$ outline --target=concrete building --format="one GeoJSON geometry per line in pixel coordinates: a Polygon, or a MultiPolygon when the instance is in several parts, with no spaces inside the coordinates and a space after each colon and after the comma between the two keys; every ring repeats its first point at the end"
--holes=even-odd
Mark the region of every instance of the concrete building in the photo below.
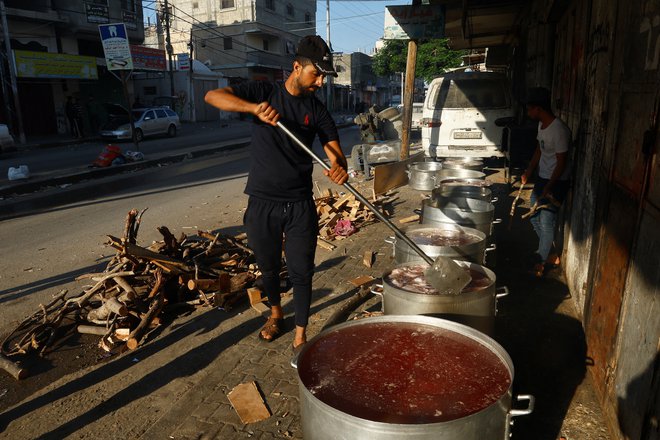
{"type": "MultiPolygon", "coordinates": [[[[283,80],[290,69],[297,43],[302,36],[316,33],[316,0],[288,0],[284,2],[273,0],[223,0],[216,2],[201,0],[173,0],[168,3],[171,7],[171,37],[174,53],[188,52],[188,43],[192,34],[195,52],[194,58],[202,62],[212,70],[222,72],[226,77],[239,79],[283,80]]],[[[158,42],[149,40],[150,45],[158,42]]]]}
{"type": "MultiPolygon", "coordinates": [[[[64,107],[68,96],[78,99],[83,112],[83,131],[88,134],[96,129],[101,121],[102,111],[97,104],[104,101],[121,102],[123,95],[121,83],[107,71],[98,28],[98,24],[122,22],[126,24],[129,39],[132,44],[140,44],[144,38],[142,9],[141,2],[133,0],[98,0],[90,2],[82,2],[74,0],[5,0],[6,11],[12,54],[16,61],[18,94],[25,133],[27,137],[67,133],[69,129],[64,107]]],[[[10,102],[11,88],[4,87],[2,92],[4,102],[10,102]]],[[[1,117],[5,121],[17,122],[7,112],[4,105],[1,117]]]]}

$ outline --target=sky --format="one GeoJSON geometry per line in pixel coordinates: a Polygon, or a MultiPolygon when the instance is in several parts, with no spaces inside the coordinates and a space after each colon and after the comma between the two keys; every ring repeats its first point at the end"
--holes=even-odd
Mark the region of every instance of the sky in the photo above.
{"type": "MultiPolygon", "coordinates": [[[[386,1],[376,0],[330,0],[330,38],[333,51],[348,53],[359,51],[366,53],[372,52],[376,42],[383,34],[385,5],[402,5],[411,4],[411,0],[386,1]]],[[[316,1],[317,8],[316,21],[316,33],[326,39],[327,34],[326,29],[326,0],[316,1]]],[[[155,22],[155,13],[152,9],[157,7],[157,1],[143,1],[145,21],[151,16],[151,23],[155,22]]]]}
{"type": "MultiPolygon", "coordinates": [[[[366,53],[371,53],[377,40],[383,36],[385,6],[390,5],[402,5],[411,4],[411,0],[387,1],[374,1],[346,0],[340,1],[330,0],[330,38],[333,51],[349,53],[359,51],[366,53]]],[[[326,39],[326,1],[317,1],[317,34],[326,39]]]]}

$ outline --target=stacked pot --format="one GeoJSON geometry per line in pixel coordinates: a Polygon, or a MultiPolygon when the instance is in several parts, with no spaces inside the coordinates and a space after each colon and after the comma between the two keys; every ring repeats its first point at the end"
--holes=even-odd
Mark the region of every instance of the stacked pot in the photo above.
{"type": "Polygon", "coordinates": [[[485,266],[486,255],[495,248],[487,245],[494,235],[494,197],[482,171],[483,163],[472,160],[448,160],[442,163],[426,162],[413,164],[409,169],[411,187],[432,193],[422,204],[420,224],[407,227],[404,233],[431,258],[442,256],[449,257],[470,274],[471,281],[458,295],[440,292],[426,282],[424,275],[427,263],[403,241],[390,237],[396,267],[383,275],[383,284],[372,291],[382,297],[384,316],[367,318],[340,324],[324,330],[305,345],[292,364],[298,371],[303,437],[316,440],[391,439],[479,440],[483,438],[509,440],[513,417],[532,413],[535,397],[521,394],[514,399],[529,402],[526,409],[513,409],[512,385],[514,374],[512,361],[504,349],[488,335],[493,333],[498,299],[508,295],[506,287],[496,288],[496,274],[485,266]]]}
{"type": "Polygon", "coordinates": [[[496,199],[493,195],[490,182],[486,181],[482,161],[471,159],[449,159],[437,164],[434,179],[437,184],[430,190],[431,194],[422,203],[421,209],[417,211],[420,215],[420,224],[409,226],[403,232],[431,258],[442,256],[448,257],[474,272],[485,274],[491,283],[477,291],[465,291],[458,295],[422,294],[404,286],[399,286],[387,281],[390,275],[405,266],[424,264],[417,253],[403,241],[392,237],[385,241],[392,244],[393,257],[398,267],[384,276],[381,293],[381,285],[373,291],[383,296],[383,313],[390,315],[424,314],[438,316],[466,324],[486,334],[493,334],[498,299],[507,296],[507,288],[497,289],[495,273],[485,266],[494,267],[495,255],[494,225],[500,222],[494,215],[496,199]]]}

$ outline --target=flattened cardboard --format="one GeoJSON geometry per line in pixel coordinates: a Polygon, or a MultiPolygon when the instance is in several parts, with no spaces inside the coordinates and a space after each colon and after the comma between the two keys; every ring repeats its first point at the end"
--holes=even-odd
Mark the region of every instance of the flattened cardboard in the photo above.
{"type": "Polygon", "coordinates": [[[236,385],[228,395],[228,398],[232,406],[237,413],[242,423],[247,424],[263,420],[268,418],[272,415],[266,406],[258,390],[255,381],[236,385]]]}

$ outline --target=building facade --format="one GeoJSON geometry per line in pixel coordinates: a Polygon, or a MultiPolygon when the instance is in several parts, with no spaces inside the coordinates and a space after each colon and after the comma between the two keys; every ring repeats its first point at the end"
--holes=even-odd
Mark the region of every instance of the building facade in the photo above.
{"type": "MultiPolygon", "coordinates": [[[[71,132],[65,110],[67,99],[77,100],[82,116],[83,134],[90,134],[96,131],[105,116],[100,102],[121,102],[123,98],[122,83],[107,71],[98,28],[99,23],[125,23],[131,44],[140,44],[144,37],[142,10],[141,2],[134,0],[95,0],[87,2],[72,0],[5,0],[7,24],[12,54],[7,54],[9,59],[15,61],[17,93],[25,135],[29,138],[71,132]]],[[[16,126],[17,117],[4,106],[2,120],[16,126]]],[[[5,103],[13,102],[10,86],[1,89],[5,103]]],[[[5,78],[5,85],[9,82],[9,78],[5,78]]]]}
{"type": "MultiPolygon", "coordinates": [[[[284,2],[272,0],[223,0],[216,2],[201,0],[170,0],[170,32],[171,42],[174,53],[188,52],[191,38],[193,42],[194,58],[208,66],[211,70],[222,72],[226,77],[238,79],[263,80],[283,80],[290,69],[296,46],[301,37],[316,33],[316,0],[288,0],[284,2]]],[[[157,44],[158,32],[146,42],[149,45],[157,44]]]]}

